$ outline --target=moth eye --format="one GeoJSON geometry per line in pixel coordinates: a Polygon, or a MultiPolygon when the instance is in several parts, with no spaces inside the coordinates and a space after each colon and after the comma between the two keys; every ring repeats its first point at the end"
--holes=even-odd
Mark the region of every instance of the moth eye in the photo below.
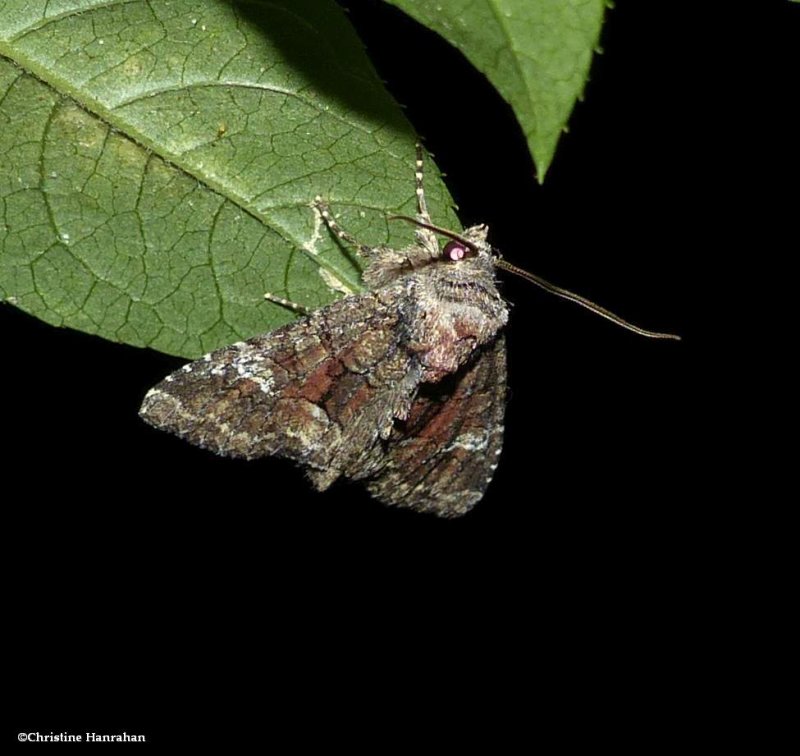
{"type": "Polygon", "coordinates": [[[443,252],[444,259],[451,261],[459,261],[468,257],[474,256],[474,251],[459,241],[451,240],[445,246],[443,252]]]}

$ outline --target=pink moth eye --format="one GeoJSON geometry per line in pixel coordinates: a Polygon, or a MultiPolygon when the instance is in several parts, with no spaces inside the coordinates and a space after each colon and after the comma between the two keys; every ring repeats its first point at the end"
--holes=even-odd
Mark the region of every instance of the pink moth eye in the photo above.
{"type": "Polygon", "coordinates": [[[455,261],[459,261],[474,254],[469,248],[459,241],[451,240],[445,246],[443,252],[443,256],[446,260],[455,261]]]}

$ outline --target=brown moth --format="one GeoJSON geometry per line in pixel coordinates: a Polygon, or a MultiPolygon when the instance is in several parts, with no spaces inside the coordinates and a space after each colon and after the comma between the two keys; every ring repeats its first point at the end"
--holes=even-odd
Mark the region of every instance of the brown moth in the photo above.
{"type": "MultiPolygon", "coordinates": [[[[417,216],[405,219],[417,224],[414,244],[401,250],[363,245],[336,224],[326,204],[318,197],[313,204],[332,233],[364,257],[367,292],[345,297],[272,332],[219,349],[169,375],[146,394],[139,414],[149,423],[222,455],[251,459],[275,455],[300,462],[317,490],[324,490],[340,477],[364,481],[371,494],[383,503],[448,517],[463,515],[481,499],[492,478],[501,452],[506,394],[506,355],[502,331],[508,320],[508,307],[496,288],[495,267],[504,267],[646,336],[670,337],[637,329],[595,305],[500,261],[487,241],[487,226],[473,226],[459,234],[431,225],[423,191],[422,156],[419,146],[416,164],[417,216]],[[441,249],[437,234],[451,239],[441,249]]],[[[300,306],[268,294],[267,298],[301,311],[300,306]]]]}

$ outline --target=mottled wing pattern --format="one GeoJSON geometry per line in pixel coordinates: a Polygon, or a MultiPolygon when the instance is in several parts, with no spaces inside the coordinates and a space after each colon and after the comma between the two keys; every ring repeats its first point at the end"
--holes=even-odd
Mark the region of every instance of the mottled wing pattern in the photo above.
{"type": "Polygon", "coordinates": [[[455,517],[464,514],[480,500],[490,482],[501,452],[506,388],[506,355],[504,338],[500,336],[462,370],[437,384],[423,384],[406,421],[397,423],[387,443],[385,466],[368,485],[370,492],[383,503],[429,512],[445,517],[455,517]]]}
{"type": "Polygon", "coordinates": [[[391,434],[394,418],[407,416],[421,372],[415,357],[411,359],[403,341],[405,333],[398,309],[398,295],[389,288],[346,298],[268,334],[215,351],[168,376],[148,393],[139,412],[146,422],[220,454],[251,459],[271,455],[284,456],[304,464],[316,487],[323,490],[341,475],[361,478],[376,470],[383,452],[380,441],[391,434]]]}

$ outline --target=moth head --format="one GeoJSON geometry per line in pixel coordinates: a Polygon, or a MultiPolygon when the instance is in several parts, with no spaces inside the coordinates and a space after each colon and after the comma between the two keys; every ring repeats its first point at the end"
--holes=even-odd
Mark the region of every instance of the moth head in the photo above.
{"type": "Polygon", "coordinates": [[[482,224],[470,227],[459,233],[403,215],[394,215],[389,218],[403,220],[420,227],[428,229],[449,238],[442,251],[442,260],[454,262],[477,257],[493,257],[494,253],[487,240],[488,232],[488,226],[482,224]]]}
{"type": "Polygon", "coordinates": [[[465,229],[460,235],[453,234],[445,245],[442,254],[443,259],[451,261],[458,261],[472,257],[491,254],[491,248],[487,241],[488,227],[482,224],[465,229]]]}

